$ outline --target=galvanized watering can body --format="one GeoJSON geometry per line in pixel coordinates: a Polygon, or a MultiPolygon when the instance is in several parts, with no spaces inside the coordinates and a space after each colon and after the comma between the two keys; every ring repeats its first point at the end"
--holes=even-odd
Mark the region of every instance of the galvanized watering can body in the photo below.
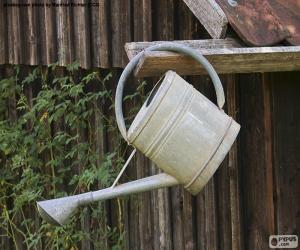
{"type": "Polygon", "coordinates": [[[127,134],[128,142],[138,149],[158,165],[158,167],[166,173],[174,177],[191,193],[195,195],[199,192],[211,177],[221,163],[228,152],[235,139],[240,127],[232,118],[227,115],[191,85],[173,71],[168,71],[165,76],[152,92],[134,120],[127,134]]]}
{"type": "Polygon", "coordinates": [[[162,43],[151,47],[146,50],[168,50],[187,54],[199,62],[207,71],[213,82],[216,92],[218,107],[214,104],[173,71],[168,71],[163,78],[159,81],[138,113],[127,133],[122,110],[123,90],[127,79],[145,52],[138,53],[129,63],[124,70],[119,80],[116,93],[115,109],[118,126],[122,135],[127,142],[150,158],[164,173],[112,187],[105,189],[72,196],[38,202],[38,208],[43,218],[52,224],[63,224],[77,207],[92,202],[145,191],[182,184],[188,191],[194,195],[200,191],[212,176],[230,149],[240,129],[240,125],[222,111],[225,100],[223,89],[218,75],[206,59],[196,51],[183,45],[171,43],[162,43]]]}

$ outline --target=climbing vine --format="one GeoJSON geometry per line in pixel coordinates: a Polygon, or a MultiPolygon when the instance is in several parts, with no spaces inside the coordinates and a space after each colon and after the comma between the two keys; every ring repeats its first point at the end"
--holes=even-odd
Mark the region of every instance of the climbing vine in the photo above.
{"type": "MultiPolygon", "coordinates": [[[[113,181],[124,161],[126,147],[120,139],[114,118],[113,111],[114,104],[111,83],[112,74],[108,73],[104,75],[99,71],[81,72],[78,63],[74,63],[59,71],[56,63],[46,68],[38,67],[33,69],[21,79],[19,67],[14,67],[14,73],[11,77],[2,78],[0,82],[0,215],[0,237],[9,239],[16,249],[20,249],[20,241],[25,249],[76,249],[84,241],[92,242],[94,249],[122,249],[123,243],[123,227],[121,217],[121,202],[116,203],[120,206],[118,217],[119,225],[113,229],[105,222],[106,208],[102,202],[80,209],[72,218],[66,226],[53,226],[41,220],[36,209],[35,201],[65,196],[100,188],[108,187],[113,181]]],[[[141,86],[136,92],[123,98],[130,99],[140,96],[141,86]]]]}

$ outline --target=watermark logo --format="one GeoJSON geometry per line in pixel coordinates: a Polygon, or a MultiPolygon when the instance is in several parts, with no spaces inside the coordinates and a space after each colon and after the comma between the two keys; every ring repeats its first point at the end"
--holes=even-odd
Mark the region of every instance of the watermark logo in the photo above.
{"type": "Polygon", "coordinates": [[[67,1],[52,0],[48,0],[44,2],[39,2],[40,0],[33,1],[29,3],[25,2],[11,3],[10,1],[4,0],[2,4],[3,4],[3,6],[7,8],[10,7],[29,7],[33,8],[40,7],[46,8],[55,7],[99,7],[100,4],[99,4],[97,0],[92,0],[84,2],[81,0],[79,0],[76,2],[65,0],[67,1]]]}
{"type": "Polygon", "coordinates": [[[298,246],[298,236],[296,235],[271,235],[269,238],[269,247],[274,249],[275,248],[297,248],[298,246]]]}

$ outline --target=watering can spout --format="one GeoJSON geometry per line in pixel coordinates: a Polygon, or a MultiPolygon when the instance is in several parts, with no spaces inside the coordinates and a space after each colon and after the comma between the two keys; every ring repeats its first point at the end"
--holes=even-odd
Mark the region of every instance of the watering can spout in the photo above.
{"type": "Polygon", "coordinates": [[[173,186],[179,184],[177,180],[173,177],[164,173],[156,175],[137,180],[116,186],[92,192],[89,192],[77,195],[64,197],[55,199],[37,202],[38,211],[44,220],[51,224],[58,225],[63,225],[75,211],[79,206],[91,203],[97,201],[105,200],[130,194],[138,193],[160,188],[173,186]]]}

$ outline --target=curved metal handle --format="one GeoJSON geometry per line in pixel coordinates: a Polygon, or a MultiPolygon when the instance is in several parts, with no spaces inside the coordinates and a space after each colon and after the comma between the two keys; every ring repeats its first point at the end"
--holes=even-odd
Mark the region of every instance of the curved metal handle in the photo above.
{"type": "Polygon", "coordinates": [[[122,103],[124,86],[127,79],[138,63],[140,59],[146,51],[169,51],[178,52],[186,54],[190,56],[200,63],[205,69],[208,73],[213,83],[216,92],[217,100],[218,105],[221,110],[225,102],[224,91],[220,79],[215,70],[205,57],[201,54],[195,50],[191,48],[181,44],[168,42],[163,43],[151,46],[144,50],[139,53],[134,57],[131,60],[127,65],[121,75],[117,86],[115,100],[115,111],[118,127],[124,139],[127,141],[127,133],[123,114],[122,103]]]}

